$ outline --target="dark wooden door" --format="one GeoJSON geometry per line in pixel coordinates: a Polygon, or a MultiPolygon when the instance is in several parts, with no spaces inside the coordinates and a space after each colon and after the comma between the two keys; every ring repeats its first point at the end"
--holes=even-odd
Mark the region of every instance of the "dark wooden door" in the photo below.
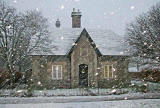
{"type": "Polygon", "coordinates": [[[82,65],[79,65],[79,86],[83,87],[87,87],[88,85],[88,65],[84,64],[80,64],[82,65]]]}

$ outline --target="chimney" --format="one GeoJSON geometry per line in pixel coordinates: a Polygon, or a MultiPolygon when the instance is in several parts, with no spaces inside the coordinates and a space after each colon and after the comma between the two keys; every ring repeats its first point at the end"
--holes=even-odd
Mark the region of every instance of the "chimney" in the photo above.
{"type": "Polygon", "coordinates": [[[60,28],[60,22],[58,18],[55,25],[57,27],[55,28],[60,28]]]}
{"type": "Polygon", "coordinates": [[[72,21],[72,28],[80,28],[81,26],[81,16],[82,16],[80,11],[78,10],[76,13],[75,8],[73,8],[73,12],[71,13],[72,21]]]}

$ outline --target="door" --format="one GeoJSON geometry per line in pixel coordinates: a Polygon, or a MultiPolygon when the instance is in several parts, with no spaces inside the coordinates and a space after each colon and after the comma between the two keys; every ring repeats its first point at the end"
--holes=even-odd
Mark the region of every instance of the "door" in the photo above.
{"type": "Polygon", "coordinates": [[[83,87],[87,87],[88,85],[88,65],[84,64],[80,64],[82,65],[79,65],[79,86],[83,87]]]}

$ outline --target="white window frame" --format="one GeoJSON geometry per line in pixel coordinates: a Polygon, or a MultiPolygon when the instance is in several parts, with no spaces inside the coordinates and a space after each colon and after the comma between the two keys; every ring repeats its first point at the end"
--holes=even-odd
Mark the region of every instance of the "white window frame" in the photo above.
{"type": "Polygon", "coordinates": [[[105,66],[107,66],[107,76],[109,77],[107,77],[104,75],[105,78],[113,78],[114,74],[113,68],[113,64],[109,65],[104,65],[104,74],[106,74],[105,70],[105,66]],[[109,66],[112,66],[112,76],[109,76],[109,66]]]}
{"type": "Polygon", "coordinates": [[[62,79],[62,69],[62,65],[57,65],[52,65],[52,79],[57,79],[55,80],[62,79]],[[59,79],[58,74],[58,66],[60,66],[61,68],[61,77],[59,79]],[[53,77],[53,72],[54,74],[53,69],[54,71],[53,67],[55,66],[56,68],[56,78],[53,77]]]}

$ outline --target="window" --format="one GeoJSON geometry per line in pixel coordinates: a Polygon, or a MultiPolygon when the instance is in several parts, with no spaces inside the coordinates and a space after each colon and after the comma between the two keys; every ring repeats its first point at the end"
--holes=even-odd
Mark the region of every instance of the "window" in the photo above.
{"type": "Polygon", "coordinates": [[[53,65],[52,68],[52,79],[62,79],[62,65],[53,65]]]}
{"type": "Polygon", "coordinates": [[[113,78],[113,65],[105,65],[104,73],[104,77],[107,78],[113,78]]]}

